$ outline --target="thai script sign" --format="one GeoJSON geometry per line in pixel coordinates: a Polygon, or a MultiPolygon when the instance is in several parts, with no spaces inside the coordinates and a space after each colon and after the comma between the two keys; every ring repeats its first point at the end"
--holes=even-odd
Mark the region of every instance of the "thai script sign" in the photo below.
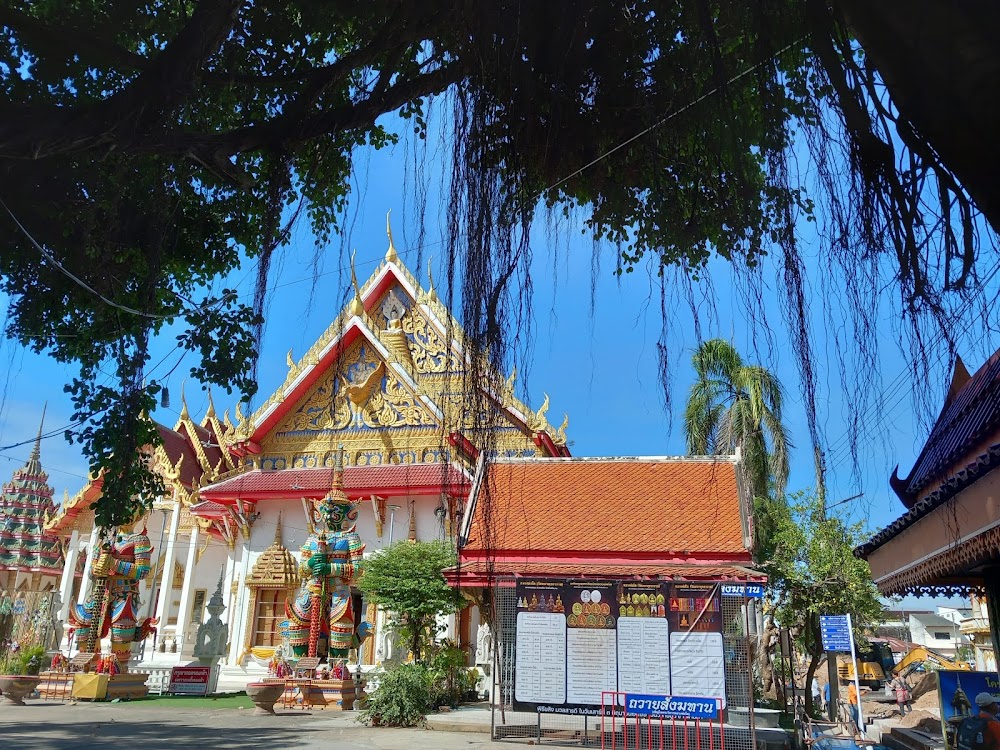
{"type": "Polygon", "coordinates": [[[709,720],[718,718],[720,703],[718,699],[707,697],[673,696],[633,694],[626,694],[625,699],[625,705],[626,713],[658,717],[709,720]]]}
{"type": "Polygon", "coordinates": [[[173,694],[194,695],[207,695],[210,679],[211,667],[172,667],[168,692],[173,694]]]}
{"type": "Polygon", "coordinates": [[[763,598],[765,589],[764,584],[756,583],[739,583],[735,584],[721,584],[721,595],[727,597],[735,597],[759,599],[763,598]]]}
{"type": "MultiPolygon", "coordinates": [[[[596,715],[604,694],[618,693],[661,702],[672,694],[698,696],[712,704],[712,717],[725,707],[726,692],[723,623],[720,585],[706,582],[606,581],[587,579],[538,579],[520,579],[516,586],[516,638],[514,668],[514,704],[517,709],[546,713],[596,715]]],[[[661,715],[682,717],[684,713],[668,712],[661,715]]],[[[700,717],[692,708],[691,717],[700,717]]]]}

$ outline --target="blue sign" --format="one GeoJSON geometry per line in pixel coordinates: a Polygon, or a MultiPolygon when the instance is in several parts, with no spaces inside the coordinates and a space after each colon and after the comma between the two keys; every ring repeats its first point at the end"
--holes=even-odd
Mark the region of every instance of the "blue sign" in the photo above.
{"type": "Polygon", "coordinates": [[[761,599],[764,597],[764,585],[759,583],[750,583],[744,584],[741,583],[737,584],[721,584],[721,596],[740,597],[744,598],[761,599]]]}
{"type": "Polygon", "coordinates": [[[625,714],[672,718],[709,720],[718,718],[719,713],[719,702],[717,698],[654,695],[634,694],[625,694],[625,714]]]}
{"type": "Polygon", "coordinates": [[[848,615],[837,615],[835,616],[821,616],[821,635],[823,650],[828,651],[834,651],[851,652],[852,635],[848,615]]]}

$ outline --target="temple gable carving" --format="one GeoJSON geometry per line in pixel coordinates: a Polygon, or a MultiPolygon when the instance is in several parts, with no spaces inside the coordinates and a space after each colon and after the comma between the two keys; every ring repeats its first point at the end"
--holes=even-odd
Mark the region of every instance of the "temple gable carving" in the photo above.
{"type": "Polygon", "coordinates": [[[325,372],[301,402],[295,406],[275,430],[276,438],[291,437],[299,433],[413,427],[432,427],[438,425],[435,417],[399,379],[374,350],[370,343],[362,339],[349,347],[340,365],[325,372]]]}

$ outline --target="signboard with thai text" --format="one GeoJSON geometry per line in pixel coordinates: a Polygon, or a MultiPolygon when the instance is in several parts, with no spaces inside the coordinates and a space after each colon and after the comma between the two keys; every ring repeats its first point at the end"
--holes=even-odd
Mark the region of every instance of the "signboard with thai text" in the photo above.
{"type": "Polygon", "coordinates": [[[172,667],[168,693],[184,695],[207,695],[210,679],[211,667],[185,667],[172,667]]]}
{"type": "Polygon", "coordinates": [[[718,584],[647,581],[610,581],[546,579],[518,580],[515,592],[517,609],[514,678],[514,706],[519,710],[580,715],[598,715],[603,694],[611,692],[662,699],[673,695],[696,696],[725,708],[725,660],[722,631],[721,593],[718,584]]]}

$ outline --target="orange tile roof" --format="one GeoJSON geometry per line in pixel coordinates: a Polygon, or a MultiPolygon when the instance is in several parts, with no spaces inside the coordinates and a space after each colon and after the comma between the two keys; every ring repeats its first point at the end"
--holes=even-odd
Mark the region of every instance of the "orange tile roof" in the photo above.
{"type": "Polygon", "coordinates": [[[563,554],[577,552],[592,556],[611,553],[669,557],[705,556],[712,553],[750,559],[744,540],[735,460],[729,457],[709,458],[546,459],[498,461],[488,465],[487,474],[476,486],[471,499],[473,516],[462,552],[474,556],[488,547],[495,555],[505,550],[563,554]]]}
{"type": "Polygon", "coordinates": [[[565,577],[631,577],[699,579],[766,580],[766,575],[743,565],[654,564],[606,565],[600,562],[558,563],[523,561],[498,561],[490,567],[482,560],[474,560],[448,569],[444,572],[447,579],[464,579],[471,575],[484,575],[501,576],[516,575],[536,577],[542,576],[565,577]]]}

